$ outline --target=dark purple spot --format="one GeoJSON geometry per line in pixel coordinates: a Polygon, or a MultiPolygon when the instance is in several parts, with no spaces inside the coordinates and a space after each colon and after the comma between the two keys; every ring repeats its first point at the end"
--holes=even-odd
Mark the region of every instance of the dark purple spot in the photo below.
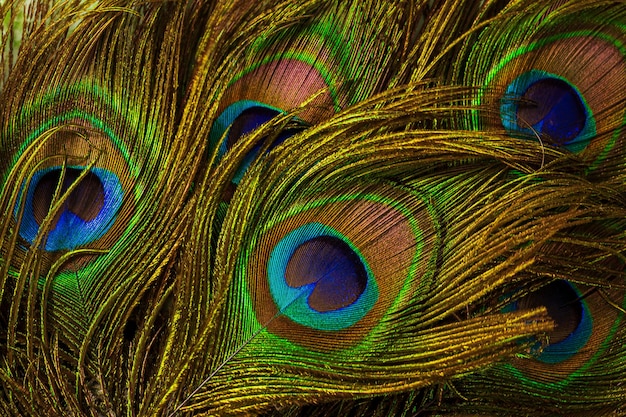
{"type": "Polygon", "coordinates": [[[361,260],[348,244],[340,239],[329,236],[322,236],[310,240],[297,247],[287,264],[286,273],[286,283],[292,287],[300,287],[311,284],[316,284],[308,299],[309,306],[315,310],[321,312],[335,311],[353,304],[364,291],[367,283],[367,273],[361,260]]]}
{"type": "Polygon", "coordinates": [[[556,78],[545,78],[532,83],[526,90],[522,96],[523,101],[519,104],[517,114],[518,126],[525,128],[530,125],[539,133],[546,135],[557,145],[565,145],[576,138],[584,130],[587,117],[586,108],[580,97],[573,87],[564,81],[556,78]]]}
{"type": "MultiPolygon", "coordinates": [[[[104,189],[100,179],[94,174],[89,171],[71,193],[65,202],[63,211],[69,211],[87,222],[96,218],[104,206],[104,189]]],[[[62,169],[58,168],[50,171],[42,176],[36,185],[33,198],[33,211],[36,222],[40,225],[48,213],[52,204],[52,199],[60,181],[62,169]]],[[[78,178],[82,170],[74,168],[67,168],[60,191],[62,193],[66,191],[78,178]]]]}
{"type": "Polygon", "coordinates": [[[582,319],[583,309],[578,295],[571,285],[565,281],[561,280],[557,280],[522,298],[518,302],[518,308],[523,309],[530,309],[545,306],[549,315],[556,324],[555,329],[549,333],[551,344],[555,344],[560,342],[576,331],[582,319]]]}

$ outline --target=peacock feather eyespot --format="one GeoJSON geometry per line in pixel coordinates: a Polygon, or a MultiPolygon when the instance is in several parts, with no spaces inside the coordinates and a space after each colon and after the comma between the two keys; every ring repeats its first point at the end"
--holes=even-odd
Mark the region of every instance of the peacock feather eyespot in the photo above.
{"type": "MultiPolygon", "coordinates": [[[[58,88],[41,96],[38,101],[21,109],[20,117],[13,118],[9,138],[17,151],[10,156],[12,163],[3,174],[14,190],[14,204],[8,209],[17,223],[17,231],[24,244],[50,253],[67,251],[85,247],[100,249],[108,248],[124,229],[119,213],[132,211],[140,190],[137,186],[138,168],[136,159],[130,155],[137,150],[129,148],[128,134],[131,124],[120,117],[114,101],[102,90],[92,85],[80,84],[58,88]]],[[[75,259],[74,265],[84,264],[85,259],[75,259]]]]}
{"type": "MultiPolygon", "coordinates": [[[[251,100],[241,100],[230,105],[216,118],[209,135],[209,141],[210,149],[218,148],[217,158],[222,158],[235,144],[242,137],[249,134],[264,124],[286,112],[263,103],[251,100]]],[[[261,139],[247,154],[239,166],[232,180],[233,184],[238,184],[249,166],[258,155],[262,147],[267,146],[268,151],[279,145],[289,138],[305,128],[304,124],[300,123],[299,127],[290,127],[286,128],[273,137],[261,139]],[[272,141],[268,144],[264,143],[268,140],[272,141]]]]}
{"type": "Polygon", "coordinates": [[[217,162],[227,153],[238,140],[274,118],[297,109],[313,96],[319,94],[310,104],[298,112],[298,117],[294,119],[294,126],[288,126],[271,138],[261,139],[244,157],[232,179],[233,184],[238,184],[246,170],[259,153],[262,147],[272,149],[311,124],[328,117],[334,112],[330,93],[320,93],[327,88],[326,82],[315,68],[305,62],[295,59],[278,56],[278,57],[266,58],[258,65],[253,64],[244,72],[235,76],[222,96],[219,113],[213,124],[209,133],[209,151],[213,152],[217,148],[217,162]],[[265,142],[269,139],[273,140],[269,144],[265,142]]]}
{"type": "MultiPolygon", "coordinates": [[[[327,119],[340,110],[366,96],[377,87],[385,67],[369,68],[365,64],[373,55],[371,49],[349,49],[346,45],[358,46],[362,43],[373,42],[364,34],[357,34],[337,23],[346,17],[338,11],[299,20],[279,29],[268,29],[268,33],[253,40],[237,58],[241,63],[227,80],[224,91],[220,92],[217,114],[209,133],[209,152],[214,152],[217,147],[218,159],[241,137],[278,115],[297,111],[296,126],[280,133],[271,145],[273,147],[311,125],[327,119]],[[226,133],[228,138],[219,142],[226,133]],[[356,56],[363,58],[357,61],[356,56]]],[[[261,142],[258,147],[250,151],[234,176],[233,183],[238,184],[245,170],[258,154],[261,142]]],[[[349,9],[352,19],[363,18],[359,6],[348,6],[346,11],[343,6],[338,6],[345,14],[349,9]]]]}
{"type": "Polygon", "coordinates": [[[62,195],[72,187],[59,210],[55,213],[45,239],[44,247],[46,251],[70,250],[90,243],[98,239],[110,229],[122,204],[124,194],[119,178],[111,171],[101,168],[89,168],[82,166],[64,167],[54,166],[34,172],[29,186],[23,185],[21,195],[13,215],[18,216],[21,204],[25,205],[19,231],[20,236],[30,244],[34,243],[42,225],[51,208],[57,192],[62,195]]]}
{"type": "Polygon", "coordinates": [[[378,300],[379,292],[376,282],[369,267],[363,257],[348,239],[335,230],[320,223],[306,223],[288,234],[280,240],[270,254],[267,270],[270,291],[277,308],[293,321],[308,327],[320,330],[339,330],[352,326],[367,314],[378,300]]]}
{"type": "Polygon", "coordinates": [[[610,348],[615,342],[615,338],[624,319],[623,309],[626,304],[626,293],[623,289],[615,288],[606,293],[591,286],[562,280],[556,280],[519,299],[512,307],[523,309],[545,306],[555,325],[555,329],[547,334],[548,338],[542,346],[538,345],[531,358],[518,358],[511,361],[509,370],[523,383],[536,388],[551,389],[561,389],[569,384],[584,384],[584,375],[597,372],[601,355],[619,355],[620,349],[610,348]],[[607,303],[607,296],[614,301],[617,307],[607,303]]]}
{"type": "Polygon", "coordinates": [[[593,331],[593,318],[588,305],[576,286],[569,282],[562,280],[556,280],[521,298],[507,308],[512,310],[536,308],[542,306],[546,307],[549,316],[554,322],[554,331],[547,333],[547,341],[545,346],[540,343],[537,344],[534,360],[547,364],[556,364],[564,362],[583,349],[589,340],[593,331]]]}
{"type": "Polygon", "coordinates": [[[500,112],[502,122],[505,129],[513,136],[519,136],[531,138],[538,137],[552,145],[564,148],[575,153],[583,151],[596,134],[596,129],[594,117],[584,98],[575,86],[557,75],[537,70],[531,70],[520,75],[509,84],[501,101],[500,112]]]}
{"type": "Polygon", "coordinates": [[[322,351],[346,348],[360,344],[380,324],[383,318],[420,296],[430,284],[433,263],[436,256],[434,248],[438,233],[435,219],[427,204],[414,195],[400,197],[402,191],[383,187],[379,190],[370,192],[347,192],[343,195],[323,195],[292,206],[286,210],[286,215],[270,220],[262,227],[263,231],[245,256],[247,267],[243,276],[248,288],[247,293],[257,321],[278,338],[314,350],[322,351]]]}
{"type": "Polygon", "coordinates": [[[132,203],[133,197],[131,192],[134,176],[122,150],[110,139],[106,132],[86,124],[84,119],[77,119],[73,113],[70,118],[60,117],[55,120],[61,126],[51,127],[31,135],[30,143],[25,145],[21,159],[41,157],[44,162],[29,166],[19,185],[19,193],[12,211],[15,218],[19,220],[19,234],[27,242],[48,251],[70,250],[90,244],[104,236],[115,223],[124,202],[132,203]],[[39,244],[34,243],[41,231],[45,234],[39,244]]]}

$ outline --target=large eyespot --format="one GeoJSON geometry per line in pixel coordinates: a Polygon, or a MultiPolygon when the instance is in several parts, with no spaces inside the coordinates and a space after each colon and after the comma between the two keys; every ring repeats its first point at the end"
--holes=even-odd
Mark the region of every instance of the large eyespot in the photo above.
{"type": "Polygon", "coordinates": [[[58,198],[67,191],[70,186],[74,187],[63,203],[62,208],[55,214],[44,240],[44,248],[48,251],[71,249],[93,242],[107,232],[112,225],[123,200],[123,190],[119,179],[113,172],[100,168],[93,168],[87,172],[83,172],[85,167],[74,166],[66,168],[58,167],[50,167],[37,172],[33,176],[29,185],[24,184],[21,198],[15,209],[15,215],[18,215],[23,197],[24,213],[19,230],[20,236],[31,244],[33,244],[43,222],[50,210],[56,193],[58,198]]]}
{"type": "MultiPolygon", "coordinates": [[[[2,139],[4,191],[11,197],[3,211],[11,219],[12,227],[20,238],[18,247],[44,251],[43,257],[48,267],[63,254],[55,252],[84,248],[101,251],[110,248],[127,229],[128,221],[135,211],[135,203],[147,184],[142,178],[150,171],[145,168],[148,142],[138,140],[137,133],[152,129],[140,129],[122,116],[117,102],[93,85],[79,84],[52,90],[30,105],[22,108],[19,117],[15,117],[2,139]]],[[[61,268],[74,269],[83,266],[95,256],[77,254],[61,268]]]]}
{"type": "Polygon", "coordinates": [[[584,98],[575,86],[554,74],[542,71],[532,70],[519,76],[508,85],[500,107],[500,112],[503,125],[513,136],[523,134],[527,137],[537,136],[557,146],[565,148],[575,153],[584,150],[596,133],[595,121],[591,111],[584,98]]]}
{"type": "Polygon", "coordinates": [[[434,220],[426,204],[414,195],[404,195],[405,191],[383,188],[375,192],[347,192],[343,195],[332,194],[321,196],[293,206],[286,213],[263,225],[258,239],[251,239],[252,247],[245,251],[246,267],[242,274],[250,301],[241,301],[252,306],[256,320],[277,338],[316,350],[340,349],[359,344],[387,317],[411,302],[431,283],[428,277],[432,270],[437,232],[434,220]]]}

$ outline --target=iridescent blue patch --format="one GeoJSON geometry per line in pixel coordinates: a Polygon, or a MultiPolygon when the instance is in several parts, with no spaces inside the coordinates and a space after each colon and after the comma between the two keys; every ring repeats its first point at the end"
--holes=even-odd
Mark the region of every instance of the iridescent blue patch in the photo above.
{"type": "MultiPolygon", "coordinates": [[[[92,242],[104,235],[114,223],[122,202],[124,193],[118,177],[111,171],[101,168],[92,168],[83,178],[65,201],[60,211],[51,224],[50,230],[44,240],[44,249],[48,251],[70,250],[92,242]]],[[[20,236],[32,245],[38,234],[42,221],[47,215],[56,189],[62,174],[62,167],[58,166],[44,169],[35,173],[29,185],[24,184],[13,215],[18,216],[22,200],[25,206],[19,230],[20,236]]],[[[66,168],[64,180],[59,189],[62,194],[74,183],[85,167],[74,166],[66,168]]]]}
{"type": "Polygon", "coordinates": [[[267,269],[270,292],[279,310],[295,322],[315,329],[336,331],[352,326],[370,311],[378,299],[378,290],[376,282],[365,260],[344,236],[335,230],[320,223],[308,223],[294,230],[281,239],[271,253],[267,269]],[[292,267],[296,273],[289,272],[292,267]]]}
{"type": "Polygon", "coordinates": [[[501,119],[504,127],[512,136],[533,137],[540,136],[542,140],[559,147],[563,147],[574,153],[584,150],[596,133],[596,124],[592,113],[583,96],[575,86],[562,77],[544,71],[532,70],[522,74],[507,86],[506,92],[500,107],[501,119]]]}

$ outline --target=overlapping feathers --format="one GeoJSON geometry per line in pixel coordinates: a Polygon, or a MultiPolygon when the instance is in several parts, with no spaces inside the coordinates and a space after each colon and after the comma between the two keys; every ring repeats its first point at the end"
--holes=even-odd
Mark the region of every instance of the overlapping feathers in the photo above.
{"type": "Polygon", "coordinates": [[[2,60],[0,64],[0,416],[336,415],[341,416],[621,416],[626,415],[625,149],[626,91],[626,4],[616,1],[285,1],[8,1],[2,3],[2,60]]]}

